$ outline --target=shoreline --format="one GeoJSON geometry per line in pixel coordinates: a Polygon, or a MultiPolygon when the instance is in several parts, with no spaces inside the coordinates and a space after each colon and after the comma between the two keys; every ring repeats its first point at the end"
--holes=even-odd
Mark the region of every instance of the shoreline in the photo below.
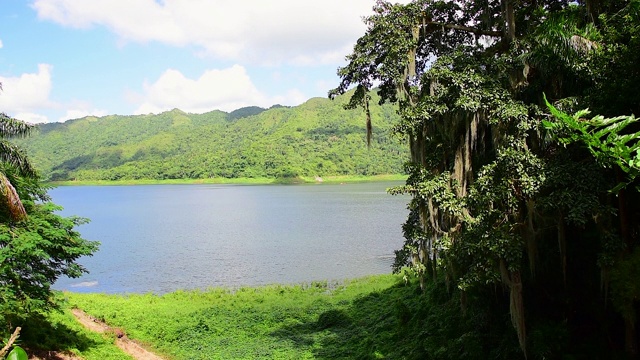
{"type": "Polygon", "coordinates": [[[407,175],[397,174],[386,174],[384,175],[363,176],[359,175],[344,175],[321,177],[307,177],[283,178],[218,178],[196,179],[173,179],[157,180],[153,179],[121,180],[98,180],[56,181],[44,182],[48,185],[53,186],[114,186],[137,185],[181,185],[204,184],[254,185],[285,185],[308,184],[331,184],[392,181],[403,181],[407,179],[407,175]]]}

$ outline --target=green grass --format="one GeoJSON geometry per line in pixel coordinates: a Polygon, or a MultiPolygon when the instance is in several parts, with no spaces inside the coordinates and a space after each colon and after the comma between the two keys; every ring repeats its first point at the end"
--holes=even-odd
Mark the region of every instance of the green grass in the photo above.
{"type": "Polygon", "coordinates": [[[341,283],[316,282],[306,285],[287,286],[277,285],[253,288],[227,289],[212,289],[205,291],[179,291],[163,295],[144,294],[116,295],[66,293],[69,303],[110,324],[124,329],[130,337],[148,344],[157,351],[177,359],[278,359],[399,358],[391,353],[402,340],[397,338],[398,317],[394,314],[396,296],[414,293],[415,286],[405,287],[398,276],[382,275],[341,283]]]}
{"type": "Polygon", "coordinates": [[[39,316],[31,319],[22,329],[19,344],[24,345],[28,352],[40,351],[57,351],[70,352],[87,360],[116,360],[133,359],[114,344],[114,335],[99,334],[87,330],[75,320],[69,309],[66,309],[62,312],[53,312],[43,317],[39,316]]]}
{"type": "Polygon", "coordinates": [[[483,312],[472,310],[466,315],[461,313],[459,299],[449,293],[443,285],[432,285],[423,293],[416,284],[406,284],[399,275],[380,275],[339,283],[317,282],[305,285],[278,285],[232,289],[212,289],[205,291],[179,291],[163,295],[145,294],[115,295],[66,293],[69,303],[114,326],[124,329],[128,336],[149,345],[152,349],[173,359],[451,359],[519,358],[517,341],[507,317],[500,319],[501,326],[489,325],[483,312]]]}
{"type": "Polygon", "coordinates": [[[382,181],[401,181],[406,180],[407,176],[399,174],[390,174],[386,175],[364,176],[355,175],[333,176],[323,177],[321,182],[312,177],[281,178],[277,179],[269,178],[218,178],[196,179],[178,179],[156,180],[151,179],[131,180],[117,180],[113,181],[105,180],[93,180],[63,181],[49,182],[49,185],[60,186],[75,186],[98,185],[145,185],[168,184],[228,184],[251,185],[280,184],[322,183],[330,184],[341,183],[369,182],[382,181]]]}
{"type": "MultiPolygon", "coordinates": [[[[482,306],[461,311],[459,293],[449,291],[444,284],[429,284],[424,292],[414,283],[406,284],[400,275],[379,275],[342,282],[319,282],[297,285],[276,285],[233,289],[215,288],[207,290],[178,291],[162,295],[148,294],[117,295],[64,293],[67,308],[77,307],[110,325],[124,330],[128,337],[147,345],[150,349],[170,359],[429,359],[437,360],[470,359],[517,359],[522,357],[508,314],[498,317],[488,315],[487,308],[482,306]]],[[[93,334],[81,328],[68,311],[63,314],[50,314],[49,324],[36,324],[26,332],[25,345],[37,344],[39,348],[69,350],[88,359],[128,359],[125,355],[113,347],[113,339],[106,335],[93,334]]]]}

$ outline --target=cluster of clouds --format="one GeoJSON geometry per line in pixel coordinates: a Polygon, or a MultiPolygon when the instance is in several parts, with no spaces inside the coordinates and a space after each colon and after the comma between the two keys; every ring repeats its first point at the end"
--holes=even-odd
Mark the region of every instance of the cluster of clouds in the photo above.
{"type": "Polygon", "coordinates": [[[306,100],[303,94],[296,90],[291,90],[284,96],[268,96],[259,91],[252,82],[244,67],[236,65],[226,69],[205,71],[198,79],[190,79],[184,76],[179,70],[167,69],[153,84],[144,83],[144,95],[130,94],[131,102],[142,103],[133,113],[137,114],[156,113],[177,107],[188,112],[201,113],[216,109],[226,111],[231,111],[249,105],[269,106],[278,103],[292,102],[299,103],[306,100]]]}
{"type": "MultiPolygon", "coordinates": [[[[228,111],[247,105],[300,104],[306,96],[294,85],[280,94],[269,94],[256,88],[247,71],[248,66],[258,66],[264,69],[273,69],[281,66],[312,69],[317,66],[339,65],[365,27],[360,18],[371,11],[374,0],[304,0],[280,0],[276,1],[248,0],[232,2],[223,0],[35,0],[30,4],[39,19],[73,29],[105,28],[117,36],[119,45],[156,42],[193,51],[193,56],[222,62],[227,65],[209,69],[193,78],[186,77],[179,69],[167,69],[157,79],[144,81],[142,93],[127,92],[125,97],[133,106],[135,114],[156,113],[177,107],[189,112],[199,113],[217,109],[228,111]]],[[[90,103],[80,101],[57,103],[50,100],[53,65],[39,64],[37,72],[13,77],[0,78],[5,90],[0,98],[0,109],[12,112],[14,116],[32,122],[57,121],[89,115],[105,115],[106,111],[93,108],[90,103]],[[44,109],[63,109],[67,112],[59,119],[51,119],[39,114],[44,109]]]]}
{"type": "Polygon", "coordinates": [[[222,0],[112,0],[36,0],[32,5],[39,18],[73,28],[89,28],[93,26],[102,26],[112,30],[123,42],[143,42],[156,41],[177,46],[192,45],[200,49],[202,55],[243,63],[247,62],[269,64],[286,63],[302,65],[339,62],[355,40],[363,31],[364,25],[358,17],[371,12],[373,0],[281,0],[275,1],[253,0],[234,1],[222,0]]]}
{"type": "Polygon", "coordinates": [[[61,121],[83,117],[89,115],[100,116],[107,115],[106,111],[92,108],[89,103],[78,101],[73,101],[68,104],[61,104],[50,100],[50,96],[52,88],[52,82],[51,75],[53,66],[47,64],[39,64],[37,73],[25,73],[15,77],[4,77],[0,76],[0,82],[4,91],[0,97],[0,110],[9,112],[15,118],[32,123],[38,123],[49,122],[51,119],[41,113],[50,109],[64,109],[64,115],[54,120],[61,121]]]}

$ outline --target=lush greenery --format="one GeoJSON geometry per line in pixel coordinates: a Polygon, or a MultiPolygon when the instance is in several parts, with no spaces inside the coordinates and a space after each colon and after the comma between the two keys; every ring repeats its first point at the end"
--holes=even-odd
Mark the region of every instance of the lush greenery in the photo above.
{"type": "Polygon", "coordinates": [[[43,359],[56,359],[48,353],[54,352],[79,356],[87,360],[118,360],[133,359],[114,344],[117,334],[113,333],[100,334],[84,328],[74,317],[63,298],[60,298],[61,311],[54,311],[37,316],[32,316],[25,323],[20,336],[17,342],[32,355],[38,356],[43,359]]]}
{"type": "Polygon", "coordinates": [[[332,184],[341,183],[345,183],[397,181],[406,180],[407,176],[399,174],[386,174],[382,175],[340,175],[320,177],[300,176],[289,178],[243,178],[218,178],[196,179],[166,179],[162,180],[146,179],[112,180],[79,180],[59,181],[51,182],[55,186],[104,185],[144,185],[167,184],[241,184],[249,185],[280,184],[323,183],[332,184]]]}
{"type": "MultiPolygon", "coordinates": [[[[407,183],[393,192],[412,194],[411,213],[404,227],[406,243],[397,253],[396,267],[411,266],[426,290],[432,282],[449,284],[451,302],[460,302],[463,308],[480,303],[494,318],[509,314],[523,356],[530,358],[593,358],[638,357],[638,262],[640,229],[634,219],[640,211],[637,184],[637,122],[627,115],[640,111],[637,88],[640,78],[637,66],[640,55],[640,1],[602,0],[571,1],[553,0],[532,1],[518,0],[445,1],[417,0],[405,5],[378,1],[371,16],[365,19],[369,27],[347,58],[348,64],[338,71],[342,81],[329,95],[333,97],[356,85],[348,107],[363,107],[367,115],[377,94],[382,102],[396,103],[401,117],[393,131],[408,140],[411,154],[407,183]],[[589,120],[585,107],[602,116],[589,120]],[[547,107],[544,94],[555,107],[547,107]]],[[[375,118],[367,116],[368,128],[375,128],[375,118]]]]}
{"type": "Polygon", "coordinates": [[[372,107],[373,116],[380,125],[369,148],[366,147],[364,126],[360,110],[344,110],[342,106],[347,98],[332,102],[326,99],[316,98],[296,107],[275,106],[267,110],[253,107],[240,109],[230,113],[215,111],[203,114],[187,114],[177,109],[157,115],[89,117],[65,122],[39,125],[39,133],[20,142],[47,180],[131,180],[259,178],[268,179],[346,175],[401,174],[403,165],[408,159],[406,148],[390,135],[390,128],[397,116],[392,106],[372,107]]]}
{"type": "Polygon", "coordinates": [[[450,302],[446,289],[440,285],[432,285],[425,296],[414,284],[404,282],[400,276],[382,275],[341,283],[318,282],[304,285],[279,285],[251,288],[180,291],[163,295],[144,294],[118,295],[68,293],[69,303],[84,309],[92,315],[124,330],[128,336],[149,345],[158,352],[176,359],[465,359],[514,358],[519,352],[517,338],[513,334],[504,336],[510,326],[508,317],[487,319],[488,312],[478,312],[462,315],[458,304],[450,302]]]}
{"type": "MultiPolygon", "coordinates": [[[[54,212],[60,208],[50,202],[46,192],[29,160],[19,148],[9,141],[12,137],[28,135],[31,126],[0,113],[0,337],[10,345],[14,328],[22,326],[29,319],[56,308],[58,304],[54,293],[49,286],[61,275],[78,278],[85,270],[75,262],[79,257],[92,254],[97,248],[97,243],[82,239],[74,227],[85,220],[77,218],[64,218],[54,212]]],[[[9,354],[9,358],[20,358],[18,347],[9,354]]]]}

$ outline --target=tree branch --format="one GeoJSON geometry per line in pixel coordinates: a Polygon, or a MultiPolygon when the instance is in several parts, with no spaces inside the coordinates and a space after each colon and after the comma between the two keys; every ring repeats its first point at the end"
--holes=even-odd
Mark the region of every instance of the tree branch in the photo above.
{"type": "Polygon", "coordinates": [[[0,351],[0,358],[4,358],[5,355],[9,349],[17,339],[21,330],[21,327],[17,327],[9,339],[7,343],[0,351]]]}
{"type": "Polygon", "coordinates": [[[423,24],[428,25],[433,25],[455,30],[465,31],[466,32],[470,32],[477,35],[483,35],[490,36],[499,37],[503,36],[503,33],[499,31],[484,30],[466,26],[454,24],[450,24],[437,22],[424,19],[423,24]]]}

